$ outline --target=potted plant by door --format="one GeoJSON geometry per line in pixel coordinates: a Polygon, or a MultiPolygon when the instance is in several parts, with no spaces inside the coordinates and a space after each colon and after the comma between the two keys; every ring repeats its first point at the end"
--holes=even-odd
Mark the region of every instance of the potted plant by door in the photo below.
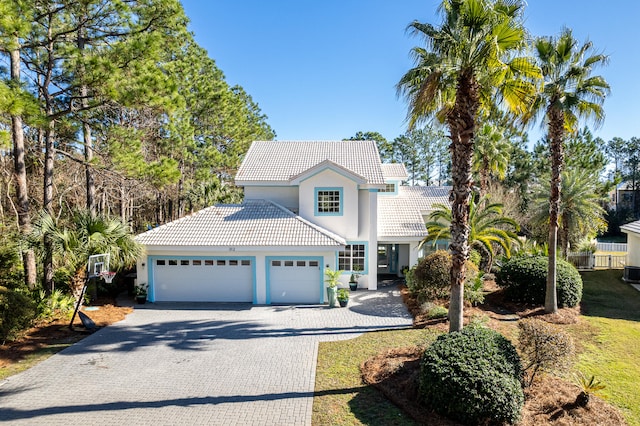
{"type": "Polygon", "coordinates": [[[349,286],[351,291],[356,291],[358,287],[358,280],[360,276],[359,272],[361,269],[358,265],[354,265],[353,273],[351,274],[349,282],[349,286]]]}
{"type": "Polygon", "coordinates": [[[348,303],[349,299],[349,291],[345,288],[339,288],[337,292],[337,299],[341,307],[346,307],[348,303]]]}
{"type": "Polygon", "coordinates": [[[141,304],[145,304],[147,299],[147,292],[148,286],[146,283],[142,283],[135,286],[134,292],[135,296],[136,303],[141,304]]]}
{"type": "Polygon", "coordinates": [[[336,296],[337,291],[337,287],[339,283],[339,278],[343,271],[337,270],[333,270],[329,268],[326,268],[325,273],[326,278],[325,281],[327,284],[327,296],[329,304],[331,308],[335,307],[337,299],[336,296]]]}
{"type": "Polygon", "coordinates": [[[358,284],[354,274],[352,273],[350,277],[349,286],[351,291],[356,291],[357,289],[358,284]]]}

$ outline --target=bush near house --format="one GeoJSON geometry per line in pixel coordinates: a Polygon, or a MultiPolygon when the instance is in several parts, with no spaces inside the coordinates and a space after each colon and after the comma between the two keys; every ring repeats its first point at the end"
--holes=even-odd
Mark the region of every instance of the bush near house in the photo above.
{"type": "Polygon", "coordinates": [[[17,246],[11,241],[5,240],[0,248],[0,288],[0,343],[12,337],[17,333],[30,325],[36,314],[36,308],[35,303],[24,283],[17,246]]]}
{"type": "MultiPolygon", "coordinates": [[[[421,259],[406,275],[406,280],[407,286],[420,303],[448,298],[449,297],[451,281],[450,274],[452,262],[450,253],[443,250],[439,250],[421,259]]],[[[473,283],[478,273],[478,269],[472,262],[467,261],[466,265],[467,273],[467,283],[473,283]]]]}
{"type": "MultiPolygon", "coordinates": [[[[496,275],[496,284],[506,289],[506,295],[511,301],[536,304],[543,304],[545,299],[546,283],[548,267],[548,258],[544,256],[533,256],[531,257],[521,257],[513,258],[503,265],[501,269],[496,275]]],[[[583,284],[578,272],[571,264],[561,259],[557,259],[557,283],[558,307],[574,307],[581,301],[583,284]]]]}
{"type": "Polygon", "coordinates": [[[512,424],[518,421],[524,402],[524,395],[522,387],[523,373],[520,359],[513,345],[504,337],[496,331],[480,326],[468,326],[461,331],[440,335],[432,345],[425,351],[421,361],[419,396],[421,403],[441,414],[467,424],[512,424]]]}

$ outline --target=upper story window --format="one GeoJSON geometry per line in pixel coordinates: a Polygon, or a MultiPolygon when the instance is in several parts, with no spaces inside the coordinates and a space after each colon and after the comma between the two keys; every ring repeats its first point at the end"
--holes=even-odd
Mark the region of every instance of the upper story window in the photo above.
{"type": "Polygon", "coordinates": [[[385,189],[379,189],[379,192],[393,193],[396,192],[396,184],[392,183],[388,183],[385,185],[385,189]]]}
{"type": "Polygon", "coordinates": [[[315,188],[315,211],[316,215],[343,215],[343,192],[342,188],[315,188]]]}

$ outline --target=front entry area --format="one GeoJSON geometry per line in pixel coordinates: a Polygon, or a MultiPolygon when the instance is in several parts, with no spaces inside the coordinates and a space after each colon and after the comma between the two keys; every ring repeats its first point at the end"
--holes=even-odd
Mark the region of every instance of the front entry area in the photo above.
{"type": "Polygon", "coordinates": [[[377,253],[378,274],[384,275],[389,274],[398,274],[399,248],[400,244],[378,244],[377,253]]]}
{"type": "Polygon", "coordinates": [[[255,268],[255,258],[243,257],[155,257],[149,259],[151,266],[151,289],[153,296],[153,301],[164,302],[252,302],[254,298],[255,268]]]}
{"type": "Polygon", "coordinates": [[[267,304],[314,304],[323,303],[323,284],[322,257],[266,257],[267,304]]]}

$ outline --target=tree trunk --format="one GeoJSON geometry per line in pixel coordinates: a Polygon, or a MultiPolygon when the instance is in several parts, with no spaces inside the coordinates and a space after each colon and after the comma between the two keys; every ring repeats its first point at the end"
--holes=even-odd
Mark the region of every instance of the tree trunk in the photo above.
{"type": "MultiPolygon", "coordinates": [[[[27,176],[26,172],[24,136],[22,118],[19,114],[11,115],[11,124],[14,160],[14,173],[16,197],[17,201],[18,223],[20,232],[23,238],[31,231],[30,206],[28,195],[27,176]]],[[[29,289],[34,289],[37,281],[37,275],[35,255],[33,250],[27,250],[22,253],[24,274],[25,282],[29,289]]],[[[20,85],[20,50],[17,48],[10,51],[10,57],[11,79],[14,83],[16,88],[20,85]]]]}
{"type": "MultiPolygon", "coordinates": [[[[54,168],[54,121],[50,121],[45,134],[45,159],[44,180],[43,185],[44,189],[43,196],[43,210],[53,217],[53,190],[54,168]]],[[[43,241],[45,256],[43,267],[44,276],[43,278],[45,291],[51,294],[55,288],[54,280],[53,255],[52,257],[53,248],[49,237],[45,236],[43,241]]]]}
{"type": "Polygon", "coordinates": [[[468,71],[462,73],[458,80],[458,84],[455,105],[447,120],[451,132],[452,172],[453,186],[451,195],[452,205],[451,238],[450,248],[452,256],[450,304],[449,308],[450,332],[461,331],[463,327],[464,287],[466,276],[465,264],[469,257],[469,220],[472,178],[473,140],[475,128],[475,116],[479,106],[478,95],[478,85],[472,73],[468,71]]]}
{"type": "Polygon", "coordinates": [[[557,254],[558,218],[560,205],[561,173],[564,160],[562,142],[564,135],[564,115],[562,111],[556,108],[550,107],[547,112],[549,123],[550,153],[551,157],[551,171],[550,192],[549,213],[550,217],[549,230],[549,243],[548,270],[545,301],[545,313],[556,313],[558,309],[557,304],[557,254]]]}
{"type": "MultiPolygon", "coordinates": [[[[93,172],[90,165],[93,158],[93,145],[92,141],[91,128],[85,116],[82,120],[82,125],[84,149],[86,188],[86,207],[92,217],[96,215],[96,190],[93,176],[93,172]]],[[[88,97],[88,87],[83,83],[80,88],[81,102],[82,107],[86,110],[89,106],[88,97]]],[[[77,44],[78,48],[83,52],[85,45],[85,29],[81,27],[78,29],[77,44]]],[[[80,64],[78,72],[81,78],[84,78],[85,68],[83,64],[80,64]]]]}

